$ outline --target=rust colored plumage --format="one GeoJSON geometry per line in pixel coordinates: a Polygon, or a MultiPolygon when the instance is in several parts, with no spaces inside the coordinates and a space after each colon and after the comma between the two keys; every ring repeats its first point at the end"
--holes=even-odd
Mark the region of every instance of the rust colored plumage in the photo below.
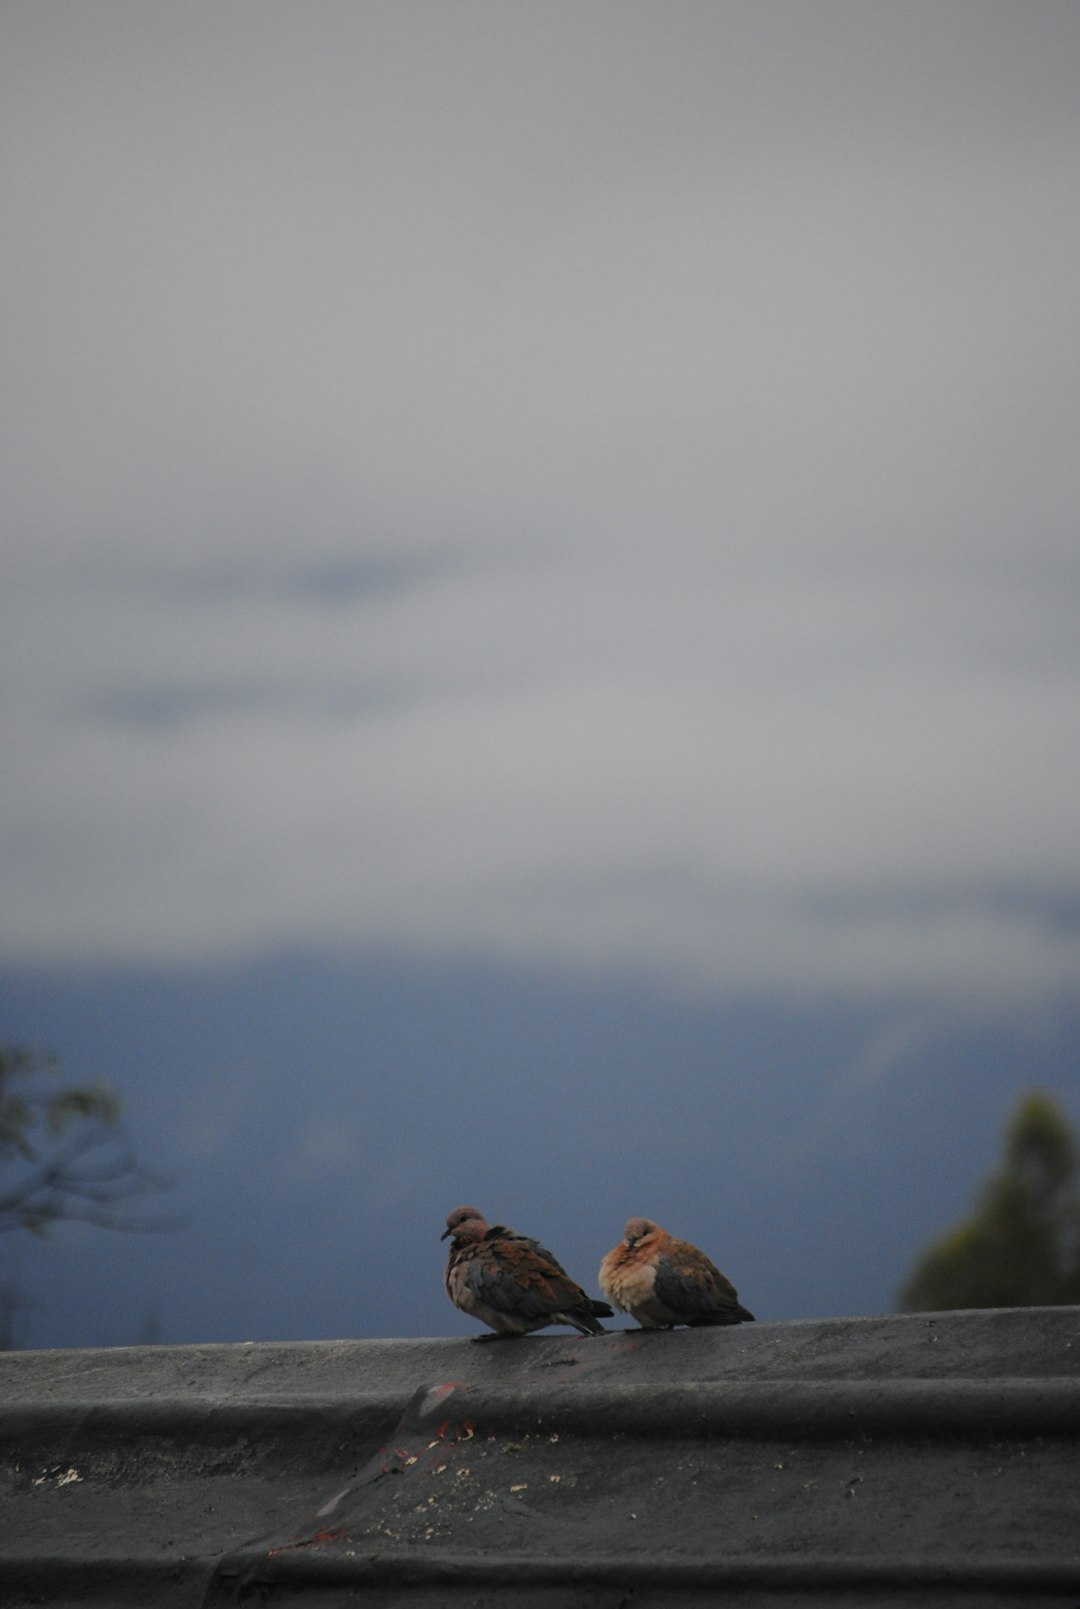
{"type": "Polygon", "coordinates": [[[604,1295],[619,1309],[629,1312],[644,1329],[669,1328],[680,1324],[697,1327],[734,1324],[753,1320],[753,1314],[740,1304],[735,1287],[704,1253],[687,1241],[676,1238],[649,1219],[631,1218],[625,1228],[624,1239],[605,1256],[599,1269],[599,1284],[604,1295]]]}
{"type": "MultiPolygon", "coordinates": [[[[462,1207],[449,1214],[443,1239],[453,1237],[444,1281],[449,1299],[463,1311],[481,1320],[498,1336],[518,1336],[554,1324],[567,1324],[588,1335],[605,1333],[599,1317],[612,1315],[609,1305],[591,1300],[551,1253],[536,1240],[516,1234],[504,1225],[491,1226],[475,1208],[462,1207]]],[[[492,1340],[494,1336],[481,1336],[477,1340],[492,1340]]]]}

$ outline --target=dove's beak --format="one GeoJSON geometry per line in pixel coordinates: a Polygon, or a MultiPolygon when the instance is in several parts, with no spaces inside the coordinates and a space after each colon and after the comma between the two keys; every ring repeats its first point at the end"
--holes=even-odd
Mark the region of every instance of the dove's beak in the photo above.
{"type": "Polygon", "coordinates": [[[440,1240],[444,1240],[450,1236],[454,1232],[448,1227],[440,1237],[440,1240]]]}

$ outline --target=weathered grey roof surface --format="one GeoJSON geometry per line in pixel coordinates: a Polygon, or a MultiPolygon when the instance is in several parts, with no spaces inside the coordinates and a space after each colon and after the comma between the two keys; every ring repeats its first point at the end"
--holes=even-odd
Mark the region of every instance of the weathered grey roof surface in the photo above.
{"type": "Polygon", "coordinates": [[[0,1355],[0,1603],[70,1605],[459,1605],[658,1609],[720,1602],[734,1607],[848,1604],[1080,1607],[1080,1309],[1035,1309],[770,1324],[653,1334],[625,1330],[597,1340],[555,1335],[476,1345],[460,1339],[141,1348],[0,1355]]]}

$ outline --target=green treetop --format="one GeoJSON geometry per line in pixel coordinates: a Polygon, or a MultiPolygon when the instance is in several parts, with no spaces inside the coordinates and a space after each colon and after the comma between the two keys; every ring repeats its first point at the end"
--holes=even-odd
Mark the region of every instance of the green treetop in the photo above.
{"type": "Polygon", "coordinates": [[[898,1306],[907,1311],[961,1308],[1080,1304],[1080,1186],[1077,1142],[1067,1120],[1050,1097],[1036,1089],[1019,1101],[1006,1130],[1004,1161],[983,1188],[973,1214],[932,1244],[920,1258],[899,1293],[898,1306]]]}

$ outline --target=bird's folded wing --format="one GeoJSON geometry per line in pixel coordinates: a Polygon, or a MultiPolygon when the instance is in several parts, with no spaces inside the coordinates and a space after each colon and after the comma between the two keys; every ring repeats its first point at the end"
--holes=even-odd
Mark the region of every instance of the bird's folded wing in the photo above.
{"type": "Polygon", "coordinates": [[[737,1308],[739,1304],[735,1287],[702,1253],[689,1246],[675,1254],[662,1257],[658,1263],[653,1290],[654,1296],[666,1306],[677,1312],[688,1315],[737,1308]]]}
{"type": "Polygon", "coordinates": [[[557,1272],[565,1276],[566,1271],[552,1252],[536,1239],[519,1234],[504,1225],[498,1224],[489,1228],[484,1237],[485,1241],[515,1242],[527,1247],[534,1252],[557,1272]]]}
{"type": "Polygon", "coordinates": [[[465,1272],[467,1283],[474,1296],[495,1310],[530,1319],[582,1305],[582,1293],[552,1258],[519,1237],[506,1237],[480,1245],[469,1260],[465,1272]]]}

